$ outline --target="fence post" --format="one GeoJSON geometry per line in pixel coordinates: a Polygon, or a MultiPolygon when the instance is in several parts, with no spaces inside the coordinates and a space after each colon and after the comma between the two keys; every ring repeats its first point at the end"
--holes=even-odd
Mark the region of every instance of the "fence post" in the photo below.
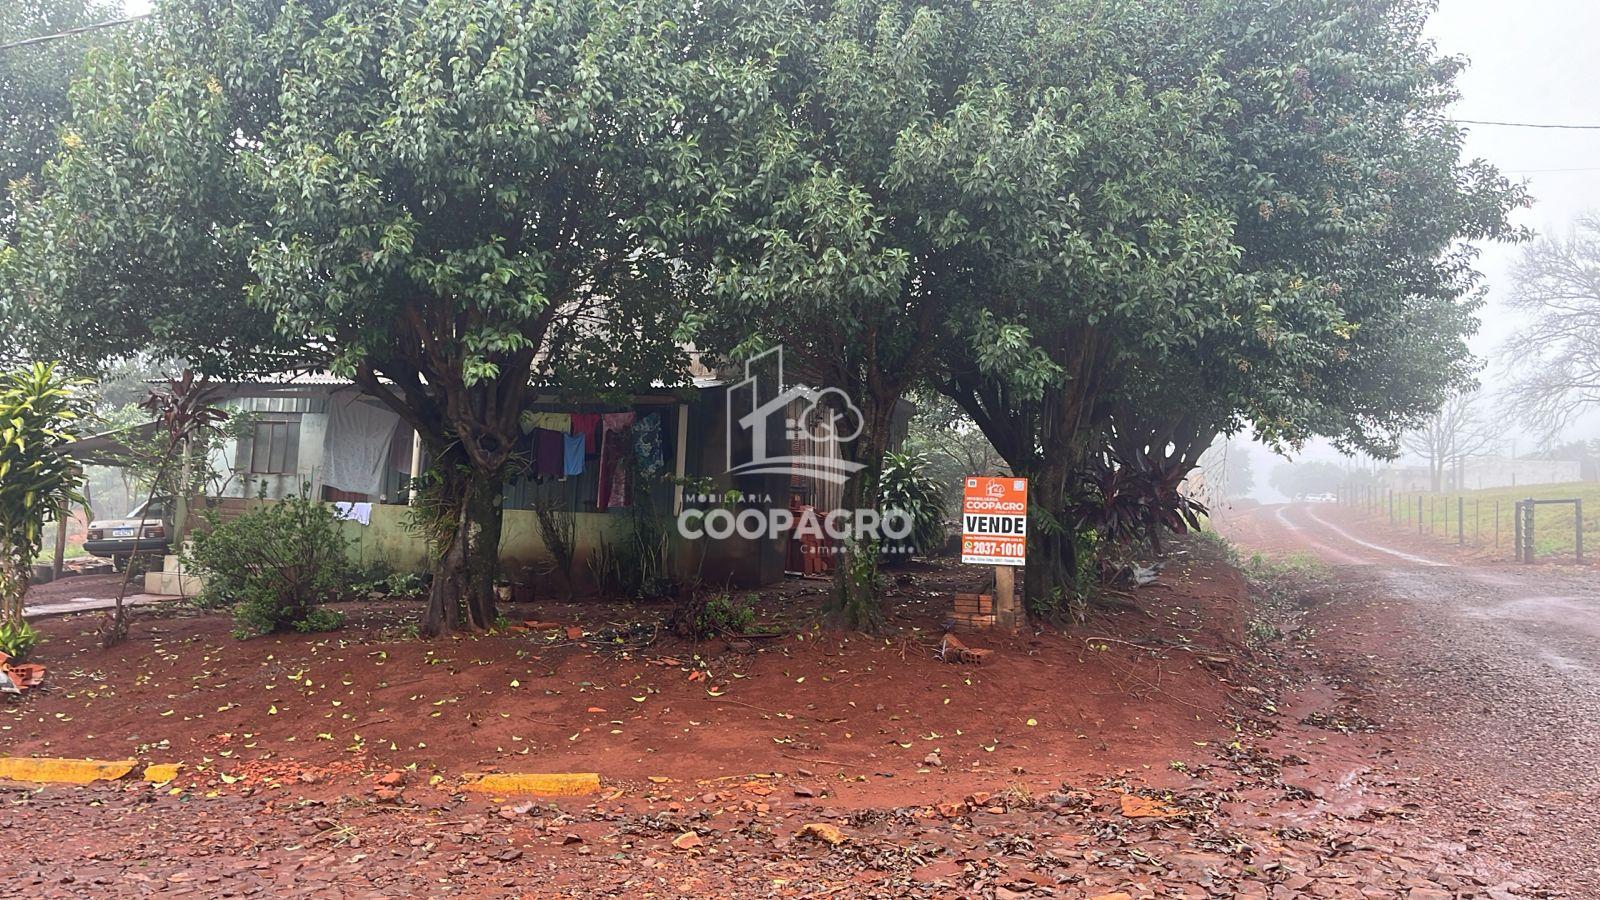
{"type": "Polygon", "coordinates": [[[1536,523],[1536,504],[1532,498],[1528,498],[1523,501],[1523,560],[1526,565],[1534,562],[1536,552],[1534,535],[1536,523]]]}
{"type": "Polygon", "coordinates": [[[1522,562],[1522,508],[1521,501],[1513,501],[1513,540],[1514,560],[1522,562]]]}
{"type": "Polygon", "coordinates": [[[1494,526],[1494,537],[1496,550],[1500,549],[1500,499],[1494,500],[1494,515],[1495,519],[1494,526]]]}
{"type": "Polygon", "coordinates": [[[1583,564],[1583,529],[1582,498],[1574,498],[1575,518],[1575,533],[1576,563],[1583,564]]]}
{"type": "Polygon", "coordinates": [[[1457,504],[1458,546],[1464,546],[1464,497],[1458,495],[1457,504]]]}
{"type": "Polygon", "coordinates": [[[1423,498],[1420,493],[1417,497],[1417,525],[1418,535],[1422,534],[1423,520],[1423,498]]]}

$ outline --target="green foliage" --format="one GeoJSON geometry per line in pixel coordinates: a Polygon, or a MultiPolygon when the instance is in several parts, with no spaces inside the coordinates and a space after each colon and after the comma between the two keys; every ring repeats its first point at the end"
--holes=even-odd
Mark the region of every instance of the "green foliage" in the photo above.
{"type": "Polygon", "coordinates": [[[885,552],[890,555],[915,553],[926,556],[940,552],[946,543],[948,519],[946,496],[949,487],[928,474],[929,464],[927,458],[917,453],[885,453],[883,470],[880,477],[880,508],[885,514],[896,511],[909,515],[913,529],[906,539],[886,548],[885,552]]]}
{"type": "Polygon", "coordinates": [[[25,662],[42,638],[36,629],[24,619],[17,618],[0,621],[0,653],[17,663],[25,662]]]}
{"type": "Polygon", "coordinates": [[[77,383],[64,379],[53,364],[40,364],[0,373],[0,621],[20,620],[32,562],[40,552],[47,522],[65,517],[72,503],[82,501],[78,491],[82,476],[75,463],[60,452],[73,439],[66,429],[80,416],[84,405],[77,383]]]}
{"type": "Polygon", "coordinates": [[[198,531],[184,563],[205,580],[202,603],[211,606],[232,605],[240,634],[247,636],[286,630],[315,631],[337,626],[342,617],[317,609],[320,604],[339,598],[352,581],[344,539],[332,509],[301,494],[284,500],[260,504],[228,523],[213,521],[210,528],[198,531]]]}
{"type": "MultiPolygon", "coordinates": [[[[69,118],[68,89],[89,50],[105,42],[103,35],[92,33],[70,40],[53,41],[0,52],[0,150],[0,249],[10,242],[15,224],[13,193],[21,199],[39,189],[38,177],[46,162],[61,146],[60,128],[69,118]]],[[[99,0],[11,0],[0,6],[0,44],[51,34],[114,18],[121,4],[99,0]]]]}
{"type": "Polygon", "coordinates": [[[707,597],[697,614],[694,627],[695,637],[702,639],[720,635],[734,636],[749,633],[755,623],[755,610],[752,596],[736,598],[726,592],[707,597]]]}

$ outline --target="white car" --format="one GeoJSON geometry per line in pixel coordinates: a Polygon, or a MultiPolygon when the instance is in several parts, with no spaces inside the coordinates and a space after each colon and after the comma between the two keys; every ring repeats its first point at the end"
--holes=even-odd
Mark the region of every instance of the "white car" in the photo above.
{"type": "Polygon", "coordinates": [[[118,563],[132,556],[137,542],[138,555],[160,555],[168,552],[172,525],[167,500],[157,497],[146,511],[144,503],[121,518],[98,519],[89,523],[84,549],[91,555],[103,558],[109,558],[118,563]]]}
{"type": "Polygon", "coordinates": [[[1312,503],[1337,503],[1337,496],[1332,493],[1320,493],[1305,496],[1305,502],[1312,503]]]}

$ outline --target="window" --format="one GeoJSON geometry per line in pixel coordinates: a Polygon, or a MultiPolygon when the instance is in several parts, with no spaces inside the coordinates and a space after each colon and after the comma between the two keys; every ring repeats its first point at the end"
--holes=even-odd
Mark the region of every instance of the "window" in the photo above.
{"type": "Polygon", "coordinates": [[[237,469],[251,473],[269,475],[295,473],[298,467],[298,450],[300,426],[299,421],[260,421],[255,424],[253,438],[241,440],[238,449],[237,469]]]}

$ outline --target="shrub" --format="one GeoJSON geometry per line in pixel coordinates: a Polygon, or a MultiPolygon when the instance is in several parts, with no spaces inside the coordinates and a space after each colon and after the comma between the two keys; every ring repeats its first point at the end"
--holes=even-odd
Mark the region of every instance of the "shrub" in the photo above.
{"type": "Polygon", "coordinates": [[[707,595],[696,592],[686,595],[672,616],[672,628],[681,635],[696,640],[700,640],[721,635],[748,634],[754,627],[755,612],[752,600],[748,597],[737,599],[726,593],[707,595]]]}
{"type": "Polygon", "coordinates": [[[25,620],[16,619],[0,622],[0,653],[19,663],[24,662],[41,640],[39,633],[25,620]]]}
{"type": "Polygon", "coordinates": [[[880,506],[885,512],[898,510],[909,515],[913,526],[910,535],[903,540],[886,543],[886,552],[902,556],[914,553],[925,556],[937,554],[944,545],[947,535],[945,487],[928,473],[930,463],[920,453],[886,453],[880,480],[880,506]]]}
{"type": "Polygon", "coordinates": [[[23,602],[30,580],[30,565],[40,552],[47,522],[67,515],[70,504],[79,501],[78,487],[82,480],[76,463],[58,451],[72,439],[67,430],[83,408],[76,383],[63,378],[52,365],[40,364],[0,374],[0,622],[21,622],[23,602]]]}
{"type": "Polygon", "coordinates": [[[240,637],[287,630],[322,631],[338,627],[343,621],[339,614],[317,609],[319,604],[337,598],[352,576],[346,556],[346,542],[331,509],[302,495],[278,502],[264,504],[227,523],[212,522],[212,528],[197,534],[185,561],[205,582],[201,605],[233,607],[240,637]]]}

